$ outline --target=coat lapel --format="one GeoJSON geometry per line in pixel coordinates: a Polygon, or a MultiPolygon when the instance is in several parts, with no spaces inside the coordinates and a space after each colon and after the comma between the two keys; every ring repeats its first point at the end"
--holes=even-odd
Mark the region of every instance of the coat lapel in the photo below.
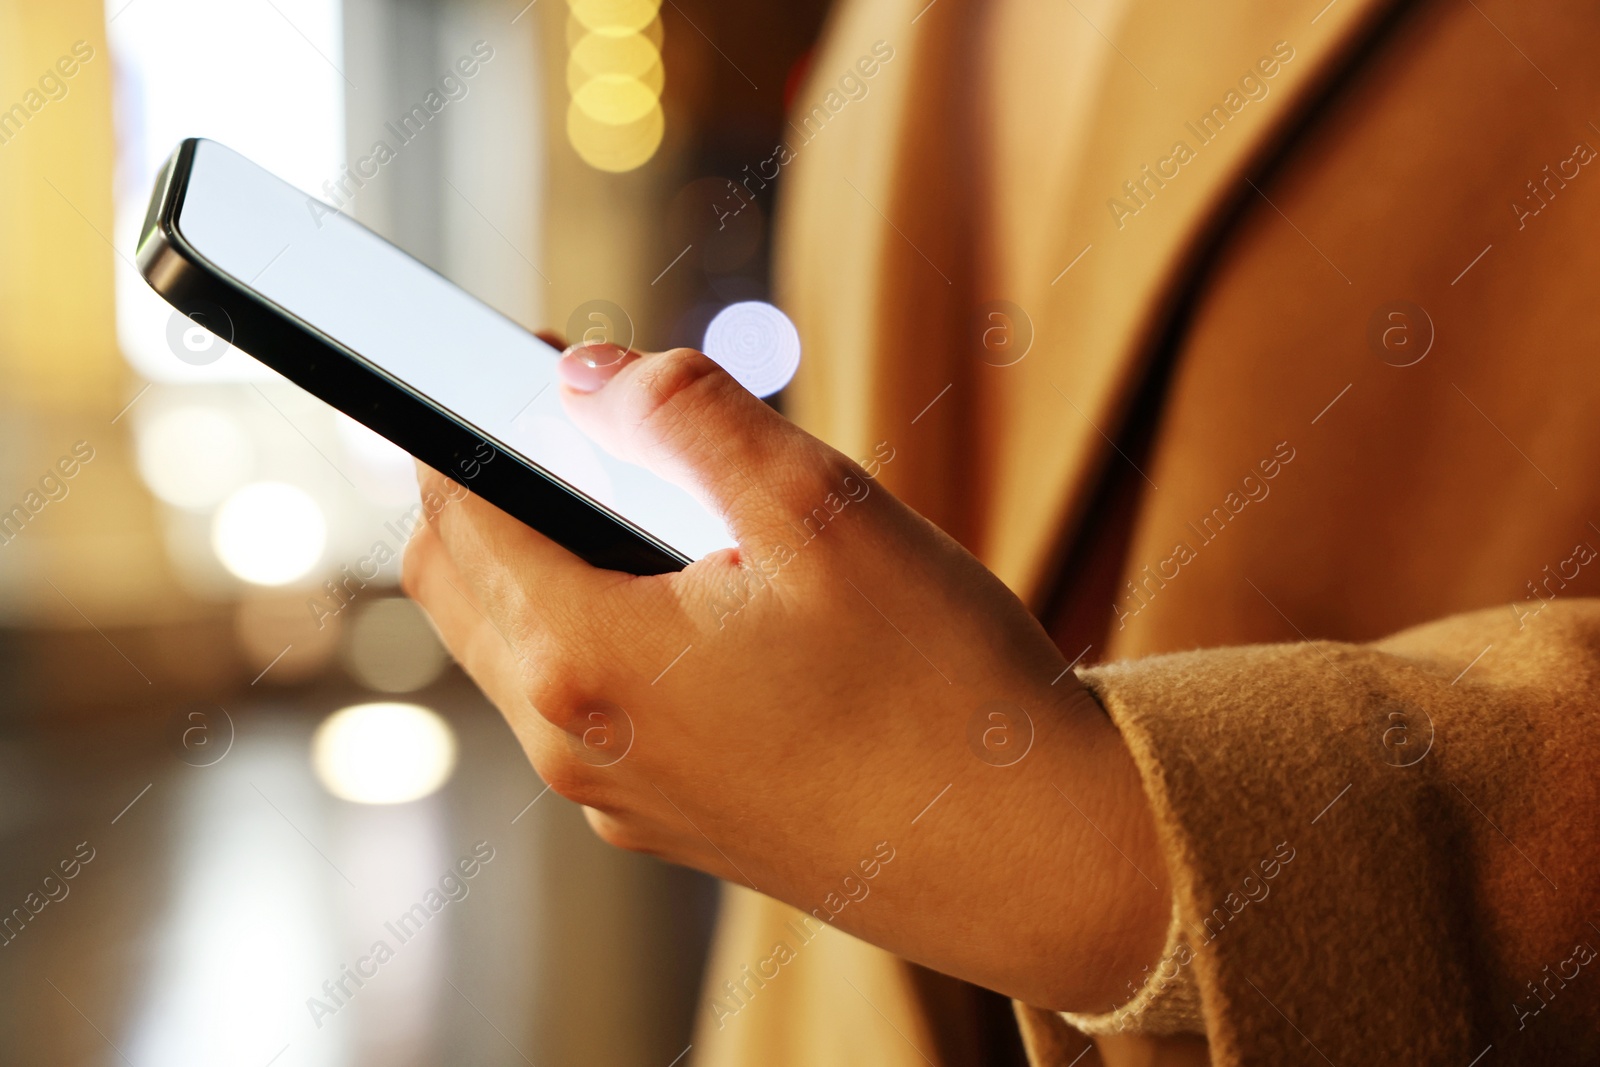
{"type": "MultiPolygon", "coordinates": [[[[1021,293],[982,293],[970,265],[981,259],[984,221],[980,190],[982,72],[976,69],[982,5],[964,0],[857,0],[838,9],[797,110],[823,99],[831,81],[881,40],[895,50],[870,90],[800,148],[780,219],[779,290],[808,348],[790,403],[796,420],[855,457],[882,439],[895,449],[884,482],[965,544],[1036,607],[1069,538],[1087,520],[1087,500],[1108,463],[1126,463],[1112,444],[1182,291],[1231,204],[1254,192],[1246,179],[1304,114],[1330,75],[1396,0],[1256,0],[1210,6],[1185,0],[1136,0],[1107,36],[1085,16],[1077,30],[1108,50],[1060,199],[1038,205],[1038,224],[1050,228],[1056,251],[1050,268],[1021,293]],[[1024,309],[1035,335],[1027,357],[1005,368],[985,362],[979,306],[997,295],[1024,309]]],[[[1040,109],[1073,105],[1041,99],[1040,109]]]]}
{"type": "Polygon", "coordinates": [[[1037,338],[1029,359],[986,376],[985,412],[1001,426],[986,473],[992,484],[981,546],[985,561],[1013,587],[1037,602],[1069,531],[1095,519],[1082,512],[1106,463],[1129,464],[1111,445],[1181,292],[1229,204],[1245,194],[1272,210],[1246,179],[1309,106],[1321,84],[1389,4],[1388,0],[1208,5],[1179,0],[1140,0],[1140,11],[1125,17],[1113,42],[1118,57],[1106,65],[1094,124],[1075,162],[1074,197],[1060,206],[1052,227],[1059,238],[1056,274],[1018,301],[1033,317],[1037,338]]]}

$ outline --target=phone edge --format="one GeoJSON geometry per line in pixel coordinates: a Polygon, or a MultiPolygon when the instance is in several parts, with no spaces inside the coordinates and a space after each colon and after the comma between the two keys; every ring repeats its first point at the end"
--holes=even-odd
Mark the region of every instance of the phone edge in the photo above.
{"type": "Polygon", "coordinates": [[[187,138],[177,147],[159,174],[136,249],[136,264],[148,284],[180,313],[204,303],[225,311],[232,329],[225,340],[327,404],[361,423],[595,566],[641,576],[680,571],[692,561],[619,517],[601,510],[514,453],[489,440],[446,411],[373,369],[364,361],[215,268],[184,239],[175,222],[199,138],[187,138]],[[275,353],[266,359],[251,348],[275,353]],[[502,457],[510,462],[496,466],[492,460],[502,457]],[[298,348],[308,348],[312,354],[302,357],[298,348]],[[367,396],[375,383],[377,397],[367,396]]]}

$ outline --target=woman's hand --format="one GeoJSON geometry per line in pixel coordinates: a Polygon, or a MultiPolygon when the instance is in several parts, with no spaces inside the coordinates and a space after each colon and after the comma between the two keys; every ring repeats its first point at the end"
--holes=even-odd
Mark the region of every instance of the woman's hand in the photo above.
{"type": "MultiPolygon", "coordinates": [[[[1045,1007],[1099,1012],[1128,998],[1125,983],[1158,957],[1171,903],[1143,792],[1121,740],[1026,608],[966,551],[876,484],[864,469],[777,415],[703,355],[685,349],[649,356],[604,346],[574,349],[562,358],[563,401],[572,419],[608,451],[684,487],[725,520],[740,544],[673,574],[641,578],[597,569],[424,467],[423,490],[454,495],[416,534],[405,555],[405,583],[461,664],[503,712],[540,775],[560,794],[583,805],[602,839],[750,886],[900,955],[1045,1007]]],[[[867,465],[893,462],[892,440],[867,465]]]]}

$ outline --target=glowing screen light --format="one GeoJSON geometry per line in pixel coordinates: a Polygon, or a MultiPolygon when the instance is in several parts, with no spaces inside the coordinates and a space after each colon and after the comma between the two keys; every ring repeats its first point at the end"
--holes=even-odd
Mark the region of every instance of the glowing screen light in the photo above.
{"type": "Polygon", "coordinates": [[[789,383],[798,369],[801,351],[799,335],[794,325],[782,311],[769,303],[757,300],[731,304],[718,313],[707,327],[701,349],[757,397],[766,397],[776,393],[789,383]]]}
{"type": "Polygon", "coordinates": [[[449,779],[456,762],[456,740],[450,727],[439,715],[422,706],[405,703],[371,703],[349,707],[334,713],[319,726],[312,739],[312,764],[319,779],[329,792],[342,799],[365,804],[400,804],[431,795],[449,779]]]}
{"type": "Polygon", "coordinates": [[[296,486],[278,482],[256,482],[239,489],[222,504],[212,519],[212,546],[223,565],[236,577],[254,584],[268,586],[285,585],[305,576],[320,560],[327,543],[327,525],[322,510],[310,496],[296,486]]]}

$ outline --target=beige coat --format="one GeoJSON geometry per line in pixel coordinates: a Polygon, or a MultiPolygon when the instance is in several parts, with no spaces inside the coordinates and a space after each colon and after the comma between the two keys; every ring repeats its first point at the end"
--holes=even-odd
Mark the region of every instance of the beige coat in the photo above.
{"type": "MultiPolygon", "coordinates": [[[[1133,747],[1157,816],[1215,1063],[1467,1064],[1589,1062],[1600,1052],[1600,910],[1596,812],[1600,593],[1600,166],[1600,12],[1592,4],[1373,0],[1127,0],[1109,34],[1083,17],[1061,54],[1104,46],[1057,194],[1031,214],[1000,211],[976,161],[985,121],[971,76],[976,0],[855,0],[835,14],[802,108],[881,39],[895,50],[870,86],[797,151],[787,180],[780,281],[807,351],[792,405],[797,420],[852,455],[888,439],[898,452],[884,482],[962,540],[1047,618],[1069,659],[1088,644],[1086,677],[1133,747]],[[1043,230],[1052,268],[1015,291],[994,292],[985,267],[1017,218],[1043,230]],[[997,299],[1032,342],[1025,355],[985,337],[997,299]]],[[[970,1011],[975,993],[829,929],[719,1026],[708,1010],[694,1049],[701,1064],[1000,1063],[996,1031],[970,1011]]],[[[781,935],[786,907],[732,891],[708,979],[708,996],[781,935]]],[[[1096,1054],[1056,1016],[1018,1006],[1033,1063],[1137,1062],[1194,1048],[1111,1040],[1096,1054]]],[[[1037,101],[1043,120],[1080,99],[1037,101]]]]}

